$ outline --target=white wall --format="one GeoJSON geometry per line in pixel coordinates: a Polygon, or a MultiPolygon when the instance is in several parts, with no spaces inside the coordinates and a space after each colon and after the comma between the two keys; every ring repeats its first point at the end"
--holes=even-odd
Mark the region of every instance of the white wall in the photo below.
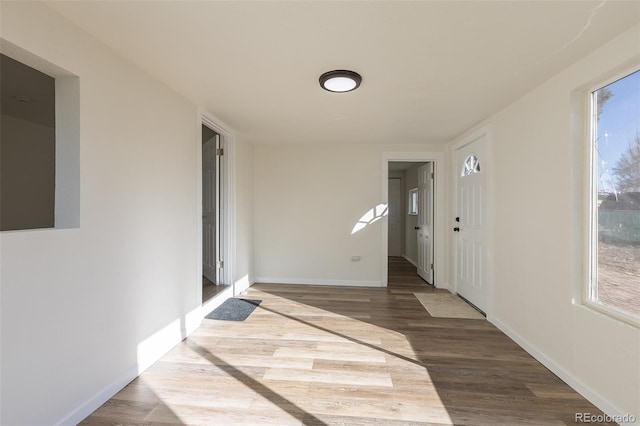
{"type": "Polygon", "coordinates": [[[253,222],[254,218],[253,197],[253,186],[254,182],[253,167],[253,146],[241,138],[236,138],[235,157],[236,213],[236,248],[234,270],[235,268],[234,279],[237,292],[253,284],[254,280],[253,273],[253,222]]]}
{"type": "Polygon", "coordinates": [[[189,315],[200,305],[200,283],[198,259],[197,153],[198,147],[197,107],[125,61],[42,5],[22,2],[2,2],[1,38],[79,76],[81,115],[81,227],[72,229],[2,232],[1,308],[2,424],[34,424],[75,423],[143,368],[173,345],[200,320],[189,315]]]}
{"type": "Polygon", "coordinates": [[[640,333],[638,329],[607,317],[581,305],[580,286],[586,281],[584,244],[587,227],[584,214],[584,161],[588,148],[582,120],[587,111],[576,104],[577,90],[586,88],[615,68],[640,55],[640,28],[636,26],[568,69],[552,78],[487,121],[490,125],[490,147],[493,161],[491,193],[493,198],[490,209],[493,213],[494,283],[493,322],[530,350],[550,368],[609,413],[632,413],[640,420],[640,333]]]}
{"type": "MultiPolygon", "coordinates": [[[[400,180],[400,204],[399,208],[400,212],[400,220],[401,220],[399,232],[400,232],[400,254],[404,256],[405,240],[405,235],[404,228],[405,230],[406,212],[406,205],[407,199],[405,188],[405,170],[393,171],[395,170],[388,170],[388,178],[390,179],[394,178],[400,180]]],[[[389,235],[391,234],[389,226],[388,228],[389,235]]]]}
{"type": "Polygon", "coordinates": [[[382,219],[351,235],[352,230],[357,221],[369,210],[382,202],[382,153],[409,151],[433,152],[442,151],[443,147],[430,145],[385,145],[342,144],[326,146],[302,145],[254,145],[254,194],[255,275],[257,281],[368,285],[380,285],[382,277],[382,219]],[[359,262],[351,262],[352,255],[362,256],[359,262]]]}
{"type": "MultiPolygon", "coordinates": [[[[417,215],[409,215],[405,209],[405,227],[404,231],[405,235],[405,243],[404,254],[409,260],[415,264],[417,264],[417,232],[415,228],[417,225],[417,215]]],[[[408,196],[408,191],[417,187],[418,183],[417,169],[424,163],[419,164],[413,165],[405,171],[405,200],[408,196]]],[[[408,200],[405,203],[407,206],[408,200]]]]}

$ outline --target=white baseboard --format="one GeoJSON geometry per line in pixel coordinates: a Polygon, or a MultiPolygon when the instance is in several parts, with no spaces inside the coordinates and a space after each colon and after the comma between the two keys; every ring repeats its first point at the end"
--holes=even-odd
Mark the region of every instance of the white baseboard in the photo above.
{"type": "Polygon", "coordinates": [[[414,260],[405,255],[402,256],[402,257],[409,262],[414,266],[417,268],[417,262],[414,260]]]}
{"type": "Polygon", "coordinates": [[[178,318],[169,324],[142,341],[137,346],[137,358],[138,374],[143,372],[199,327],[203,317],[201,305],[190,311],[182,318],[178,318]]]}
{"type": "MultiPolygon", "coordinates": [[[[616,407],[606,399],[589,387],[558,364],[552,359],[543,353],[521,336],[497,318],[493,316],[486,318],[537,360],[585,398],[613,419],[621,419],[628,418],[630,413],[626,413],[616,407]]],[[[640,425],[639,413],[633,413],[635,416],[634,421],[625,423],[618,421],[616,423],[627,425],[640,425]]]]}
{"type": "Polygon", "coordinates": [[[87,399],[75,409],[55,424],[63,426],[75,426],[92,413],[163,356],[199,327],[203,317],[202,307],[197,307],[185,315],[183,319],[177,319],[138,344],[137,349],[137,363],[130,367],[112,382],[87,399]]]}
{"type": "Polygon", "coordinates": [[[235,282],[234,286],[229,286],[224,290],[217,294],[212,298],[203,303],[202,308],[202,317],[206,316],[207,314],[211,312],[219,306],[225,301],[230,298],[241,294],[246,291],[249,287],[253,285],[255,281],[247,276],[246,276],[241,279],[236,281],[235,282]]]}
{"type": "Polygon", "coordinates": [[[233,286],[230,285],[225,289],[213,297],[202,304],[201,314],[201,318],[203,318],[219,306],[226,300],[234,296],[233,291],[233,286]]]}
{"type": "Polygon", "coordinates": [[[247,290],[250,287],[255,283],[255,280],[247,275],[240,279],[235,282],[235,295],[240,294],[247,290]]]}
{"type": "Polygon", "coordinates": [[[440,284],[436,284],[435,287],[440,289],[444,289],[447,290],[453,294],[457,294],[457,293],[452,287],[450,284],[445,282],[446,283],[440,284]]]}
{"type": "Polygon", "coordinates": [[[338,286],[347,286],[370,287],[382,287],[381,281],[348,280],[336,280],[314,279],[294,278],[296,279],[286,278],[255,277],[255,283],[291,284],[319,285],[338,286]]]}
{"type": "Polygon", "coordinates": [[[97,409],[138,376],[138,370],[137,366],[133,366],[125,372],[117,379],[98,392],[62,419],[56,423],[56,425],[65,426],[74,426],[78,424],[97,409]]]}

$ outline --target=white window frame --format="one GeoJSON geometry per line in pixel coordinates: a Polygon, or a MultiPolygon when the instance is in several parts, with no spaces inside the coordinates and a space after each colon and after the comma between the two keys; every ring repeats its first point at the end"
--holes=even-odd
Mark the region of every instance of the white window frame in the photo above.
{"type": "Polygon", "coordinates": [[[586,94],[587,100],[587,112],[586,129],[588,152],[588,188],[586,200],[588,212],[587,265],[588,271],[583,292],[583,304],[588,307],[606,315],[636,327],[640,327],[640,316],[597,301],[598,289],[598,212],[597,208],[598,192],[598,159],[595,142],[597,138],[597,102],[595,98],[595,92],[640,70],[640,65],[636,64],[612,75],[608,78],[600,81],[589,88],[586,94]]]}
{"type": "Polygon", "coordinates": [[[409,190],[408,197],[408,215],[417,216],[418,214],[418,188],[414,188],[409,190]]]}

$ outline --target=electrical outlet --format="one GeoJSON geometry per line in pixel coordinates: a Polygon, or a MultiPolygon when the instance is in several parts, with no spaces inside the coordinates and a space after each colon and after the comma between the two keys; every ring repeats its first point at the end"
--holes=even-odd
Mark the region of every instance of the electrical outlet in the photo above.
{"type": "Polygon", "coordinates": [[[351,259],[351,261],[356,262],[361,260],[361,257],[356,255],[357,256],[352,256],[351,259]]]}

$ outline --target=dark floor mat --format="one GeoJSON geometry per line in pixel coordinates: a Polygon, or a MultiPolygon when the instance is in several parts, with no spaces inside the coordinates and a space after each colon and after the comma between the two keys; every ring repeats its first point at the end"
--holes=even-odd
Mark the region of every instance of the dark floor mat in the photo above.
{"type": "Polygon", "coordinates": [[[229,298],[205,317],[206,319],[232,321],[244,321],[255,309],[263,300],[258,300],[234,298],[229,298]]]}

